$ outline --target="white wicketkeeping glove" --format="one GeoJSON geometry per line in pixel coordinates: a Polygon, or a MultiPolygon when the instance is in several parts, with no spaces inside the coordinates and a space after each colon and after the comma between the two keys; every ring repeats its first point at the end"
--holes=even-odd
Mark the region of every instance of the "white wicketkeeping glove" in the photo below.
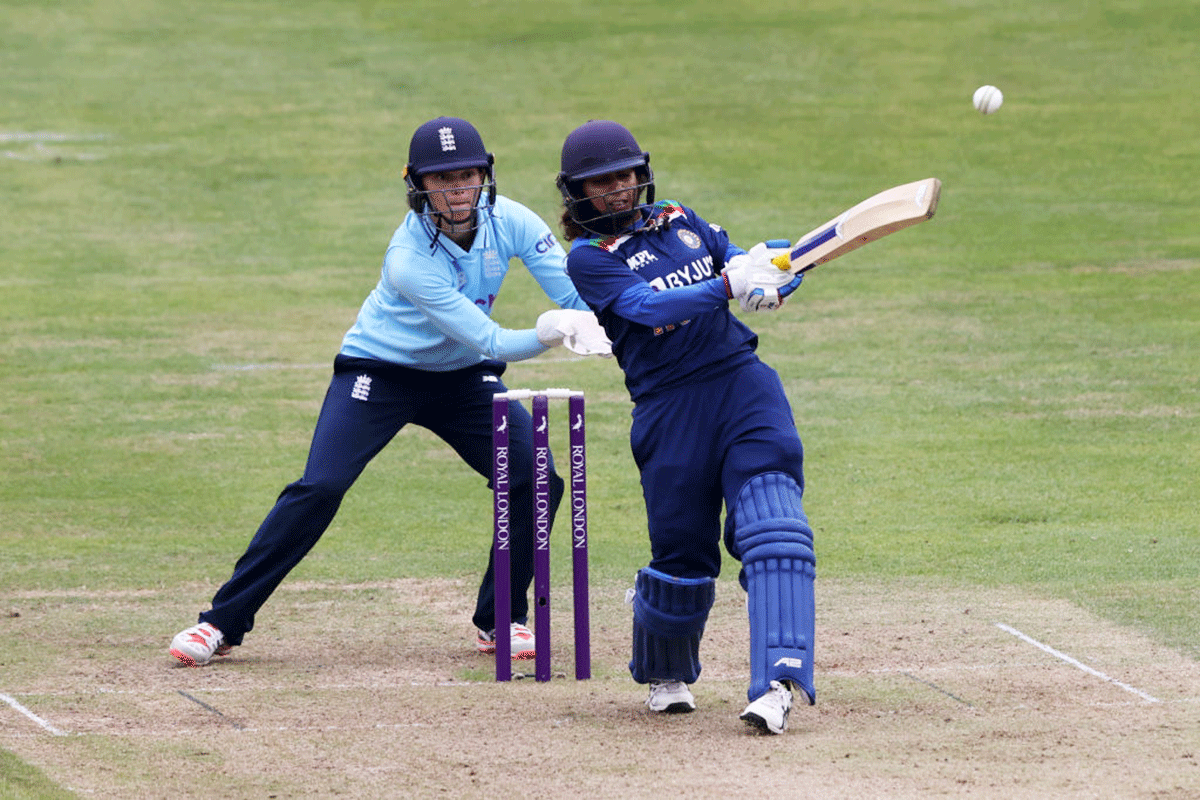
{"type": "Polygon", "coordinates": [[[772,261],[774,257],[790,252],[790,243],[784,240],[773,240],[768,243],[757,243],[748,253],[735,256],[729,260],[723,272],[726,279],[730,299],[737,299],[743,311],[758,311],[775,310],[782,306],[786,297],[802,282],[802,277],[778,268],[772,261]]]}
{"type": "Polygon", "coordinates": [[[556,309],[542,313],[537,320],[536,329],[539,342],[548,347],[562,345],[572,352],[581,355],[598,355],[604,357],[612,357],[611,343],[594,314],[589,311],[566,309],[556,309]]]}

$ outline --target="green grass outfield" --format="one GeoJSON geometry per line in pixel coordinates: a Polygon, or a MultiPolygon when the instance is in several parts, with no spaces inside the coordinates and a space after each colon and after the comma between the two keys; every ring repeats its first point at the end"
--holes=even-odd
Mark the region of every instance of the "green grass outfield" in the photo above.
{"type": "MultiPolygon", "coordinates": [[[[335,351],[377,276],[383,249],[405,208],[400,173],[412,129],[439,113],[472,119],[497,157],[499,188],[554,223],[559,207],[553,180],[564,135],[593,116],[623,121],[652,154],[660,197],[679,199],[728,229],[739,244],[802,233],[878,189],[933,175],[945,185],[936,219],[817,270],[783,312],[753,317],[763,357],[783,374],[806,446],[807,509],[816,530],[820,574],[1013,587],[1070,600],[1194,656],[1200,655],[1200,224],[1199,9],[1173,0],[884,3],[880,0],[633,3],[214,2],[2,0],[0,15],[0,612],[20,592],[181,587],[180,626],[223,579],[282,486],[299,475],[335,351]],[[1004,90],[1004,108],[984,118],[969,103],[984,82],[1004,90]]],[[[484,485],[432,436],[408,430],[366,471],[328,534],[293,576],[318,582],[478,574],[490,519],[484,485]]],[[[648,558],[640,493],[626,441],[629,405],[615,364],[553,357],[509,369],[510,386],[569,385],[589,392],[594,573],[601,579],[628,577],[648,558]]],[[[498,319],[525,328],[547,304],[518,266],[498,304],[498,319]]]]}

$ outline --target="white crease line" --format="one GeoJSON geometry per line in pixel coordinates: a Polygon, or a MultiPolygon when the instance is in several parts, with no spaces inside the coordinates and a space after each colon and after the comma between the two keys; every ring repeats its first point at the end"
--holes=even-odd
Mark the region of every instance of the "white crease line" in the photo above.
{"type": "Polygon", "coordinates": [[[17,711],[30,719],[52,735],[57,736],[67,736],[65,732],[61,731],[28,709],[14,698],[4,693],[0,693],[0,699],[17,711]]]}
{"type": "Polygon", "coordinates": [[[1080,662],[1073,658],[1050,647],[1003,623],[995,623],[997,627],[1036,647],[1093,676],[1115,685],[1124,690],[1142,698],[1146,701],[1152,703],[1158,703],[1162,701],[1149,694],[1113,678],[1080,662]]]}

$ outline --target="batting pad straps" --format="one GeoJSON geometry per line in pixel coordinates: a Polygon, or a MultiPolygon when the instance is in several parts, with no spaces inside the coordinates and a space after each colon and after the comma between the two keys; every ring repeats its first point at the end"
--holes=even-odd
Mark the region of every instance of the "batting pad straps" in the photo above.
{"type": "Polygon", "coordinates": [[[753,477],[740,491],[735,510],[735,540],[742,564],[744,581],[748,593],[751,681],[747,696],[751,701],[766,692],[772,680],[791,681],[805,692],[810,702],[815,702],[812,659],[815,624],[814,590],[815,562],[811,531],[801,505],[802,490],[790,476],[780,473],[767,473],[753,477]]]}
{"type": "Polygon", "coordinates": [[[689,684],[697,681],[701,668],[698,650],[706,621],[715,599],[715,580],[709,577],[697,578],[677,578],[646,566],[637,573],[633,606],[633,656],[629,666],[634,681],[647,684],[650,680],[679,680],[689,684]]]}

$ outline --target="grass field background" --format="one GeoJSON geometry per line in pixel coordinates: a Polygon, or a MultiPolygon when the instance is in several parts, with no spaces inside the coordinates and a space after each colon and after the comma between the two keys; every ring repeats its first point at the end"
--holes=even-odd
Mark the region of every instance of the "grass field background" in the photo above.
{"type": "MultiPolygon", "coordinates": [[[[440,113],[472,119],[496,156],[499,188],[555,224],[560,204],[553,183],[562,138],[589,117],[621,120],[651,153],[660,197],[682,200],[744,244],[802,233],[878,189],[933,175],[945,185],[936,219],[815,271],[784,311],[748,320],[761,335],[760,353],[783,375],[806,446],[807,510],[816,529],[821,576],[1018,588],[1072,602],[1190,656],[1200,656],[1200,224],[1200,107],[1192,99],[1200,79],[1200,9],[1177,2],[928,2],[914,9],[874,0],[637,3],[218,2],[187,6],[150,0],[70,2],[3,0],[0,44],[0,602],[15,609],[30,592],[179,589],[178,626],[186,625],[227,574],[280,488],[299,475],[334,353],[376,277],[384,246],[405,210],[400,174],[413,128],[440,113]],[[969,105],[973,89],[987,82],[1006,92],[1002,110],[984,118],[969,105]]],[[[341,582],[446,576],[475,579],[485,554],[490,499],[481,481],[431,435],[407,430],[368,469],[294,580],[341,582]]],[[[594,574],[598,581],[628,579],[648,558],[641,498],[626,440],[630,405],[614,363],[549,357],[509,368],[510,386],[568,385],[588,391],[594,574]]],[[[548,303],[516,264],[495,313],[509,327],[528,327],[548,303]]],[[[17,645],[0,618],[0,660],[7,669],[36,669],[37,650],[17,645]]],[[[35,774],[5,756],[0,765],[4,792],[35,774]]],[[[143,632],[161,650],[175,628],[143,632]]]]}

